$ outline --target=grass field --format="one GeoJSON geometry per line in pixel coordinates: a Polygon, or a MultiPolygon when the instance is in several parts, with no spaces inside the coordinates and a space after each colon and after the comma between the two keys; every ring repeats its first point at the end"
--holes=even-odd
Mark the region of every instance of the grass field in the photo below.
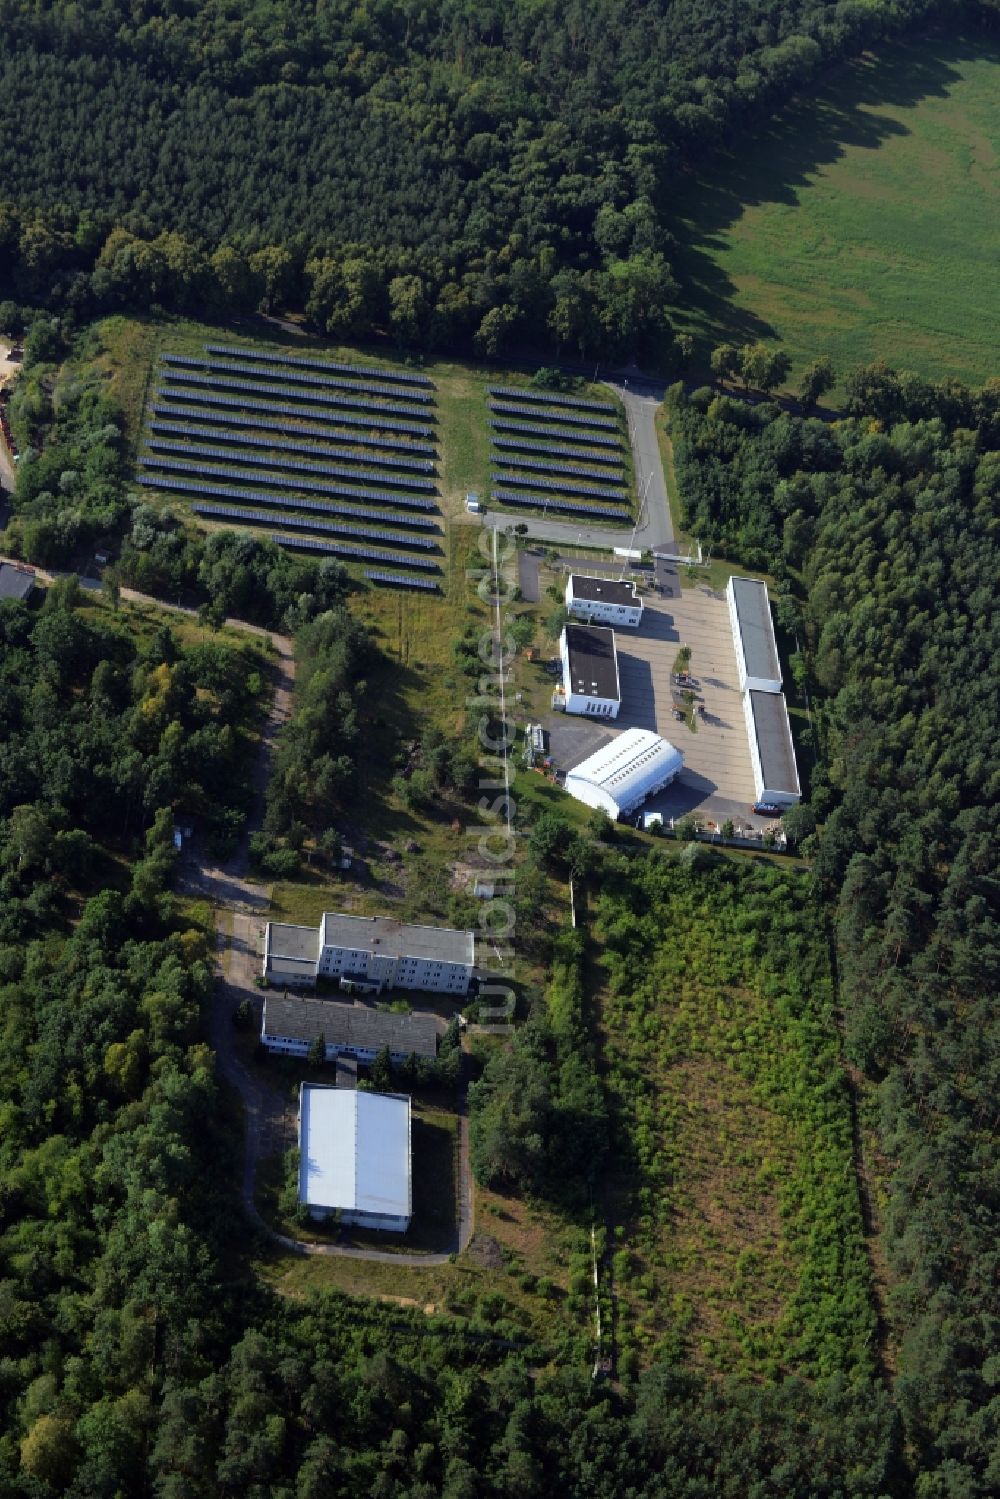
{"type": "Polygon", "coordinates": [[[1000,306],[996,294],[996,247],[1000,233],[1000,49],[994,39],[935,36],[891,46],[831,74],[815,92],[719,160],[678,196],[682,247],[674,262],[682,290],[673,314],[679,326],[697,336],[699,364],[715,342],[780,338],[794,359],[792,382],[805,362],[827,353],[840,371],[877,358],[935,379],[954,375],[976,384],[999,372],[1000,306]]]}

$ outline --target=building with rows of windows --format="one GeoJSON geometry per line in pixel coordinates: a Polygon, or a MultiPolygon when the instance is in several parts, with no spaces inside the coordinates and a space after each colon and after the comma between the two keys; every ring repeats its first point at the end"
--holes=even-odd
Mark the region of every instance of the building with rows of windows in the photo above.
{"type": "Polygon", "coordinates": [[[317,928],[269,923],[266,930],[263,975],[267,983],[281,987],[314,987],[318,978],[330,979],[349,992],[377,994],[392,989],[418,990],[462,996],[467,994],[474,974],[475,958],[474,932],[405,923],[389,917],[366,917],[328,911],[317,928]]]}

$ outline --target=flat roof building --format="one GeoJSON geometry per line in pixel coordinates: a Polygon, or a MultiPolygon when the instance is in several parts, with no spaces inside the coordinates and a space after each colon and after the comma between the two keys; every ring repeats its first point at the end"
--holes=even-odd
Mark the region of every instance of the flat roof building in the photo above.
{"type": "Polygon", "coordinates": [[[405,1234],[412,1216],[411,1100],[403,1095],[373,1093],[304,1083],[300,1090],[299,1133],[299,1202],[307,1207],[311,1217],[320,1220],[335,1216],[344,1224],[405,1234]]]}
{"type": "Polygon", "coordinates": [[[416,989],[460,995],[467,994],[474,973],[475,947],[474,932],[401,922],[391,917],[365,917],[337,912],[326,912],[318,929],[270,923],[265,934],[264,977],[269,983],[284,987],[314,987],[317,977],[336,979],[342,988],[353,991],[378,993],[392,988],[416,989]]]}
{"type": "Polygon", "coordinates": [[[670,743],[646,729],[630,729],[617,736],[566,774],[565,789],[573,797],[592,807],[602,808],[612,819],[627,815],[676,778],[683,766],[683,755],[670,743]]]}
{"type": "Polygon", "coordinates": [[[643,604],[634,583],[613,579],[572,573],[568,578],[565,594],[566,609],[577,618],[593,623],[624,627],[637,627],[642,620],[643,604]]]}
{"type": "Polygon", "coordinates": [[[305,1056],[314,1042],[322,1037],[325,1044],[325,1059],[330,1062],[342,1054],[370,1064],[382,1049],[388,1047],[392,1060],[398,1064],[413,1054],[431,1060],[437,1055],[438,1021],[428,1013],[398,1014],[364,1005],[295,996],[269,994],[265,998],[260,1042],[273,1054],[305,1056]]]}
{"type": "Polygon", "coordinates": [[[784,694],[750,689],[743,695],[744,709],[757,801],[774,803],[780,806],[794,805],[802,799],[789,720],[784,694]]]}
{"type": "Polygon", "coordinates": [[[35,587],[35,574],[33,570],[20,564],[0,561],[0,599],[12,599],[26,602],[35,587]]]}
{"type": "Polygon", "coordinates": [[[726,590],[738,672],[740,691],[751,690],[781,692],[781,672],[766,585],[760,580],[731,576],[726,590]]]}
{"type": "Polygon", "coordinates": [[[606,627],[573,623],[566,623],[560,639],[560,651],[562,667],[561,707],[570,713],[616,718],[620,708],[620,686],[614,631],[606,627]]]}

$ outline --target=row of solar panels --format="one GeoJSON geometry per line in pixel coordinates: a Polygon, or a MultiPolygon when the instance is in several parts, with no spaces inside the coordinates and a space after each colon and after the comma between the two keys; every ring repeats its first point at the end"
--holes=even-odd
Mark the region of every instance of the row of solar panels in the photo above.
{"type": "Polygon", "coordinates": [[[197,480],[141,474],[138,481],[148,488],[155,488],[186,494],[206,496],[213,499],[247,501],[254,504],[348,517],[360,521],[391,522],[397,525],[420,529],[436,528],[437,520],[407,512],[400,514],[353,505],[314,501],[298,497],[293,498],[234,487],[206,484],[197,480]]]}
{"type": "Polygon", "coordinates": [[[618,436],[611,438],[592,433],[580,433],[572,430],[553,427],[544,427],[507,419],[489,420],[488,426],[495,431],[519,433],[529,435],[534,439],[566,440],[606,448],[620,450],[621,442],[618,436]]]}
{"type": "MultiPolygon", "coordinates": [[[[393,492],[351,488],[342,484],[310,479],[288,478],[269,473],[257,474],[216,466],[183,464],[174,460],[142,458],[139,467],[194,476],[199,475],[241,483],[336,496],[379,504],[385,504],[431,510],[436,508],[432,500],[397,494],[393,492]]],[[[358,475],[363,479],[370,479],[372,475],[358,475]]]]}
{"type": "Polygon", "coordinates": [[[521,439],[492,436],[493,449],[506,451],[521,452],[532,457],[562,459],[568,459],[580,463],[612,465],[621,464],[620,451],[593,452],[555,443],[530,443],[521,439]]]}
{"type": "Polygon", "coordinates": [[[604,499],[624,503],[627,498],[620,489],[601,487],[594,487],[570,481],[548,480],[532,475],[494,472],[490,474],[491,483],[509,486],[533,488],[555,493],[577,495],[594,499],[604,499]]]}
{"type": "MultiPolygon", "coordinates": [[[[577,416],[567,412],[552,413],[562,423],[570,426],[589,428],[604,431],[615,431],[619,428],[616,420],[593,416],[577,416]]],[[[517,402],[493,401],[490,408],[492,412],[512,416],[526,417],[540,421],[546,413],[539,412],[536,408],[517,402]]],[[[545,428],[539,426],[539,430],[545,432],[545,428]]]]}
{"type": "MultiPolygon", "coordinates": [[[[360,409],[385,414],[388,418],[413,417],[428,421],[433,420],[433,413],[417,406],[400,403],[390,407],[374,401],[360,393],[355,395],[301,391],[258,381],[239,379],[226,379],[167,368],[161,371],[161,378],[169,382],[172,389],[175,385],[190,386],[234,394],[242,392],[253,399],[245,402],[254,409],[263,403],[258,398],[299,401],[311,409],[316,406],[328,408],[360,409]]],[[[174,390],[175,399],[180,394],[174,390]]]]}
{"type": "MultiPolygon", "coordinates": [[[[195,440],[201,438],[248,448],[318,458],[344,459],[384,467],[416,470],[423,473],[434,473],[434,462],[424,458],[410,458],[388,457],[378,453],[357,452],[352,448],[331,448],[249,436],[243,431],[235,432],[219,431],[212,427],[190,426],[179,423],[154,420],[149,422],[149,429],[152,434],[195,440]]],[[[361,438],[351,440],[372,448],[380,446],[375,440],[361,438]]],[[[218,451],[217,456],[234,457],[233,453],[218,451]]],[[[150,447],[159,448],[164,445],[150,440],[150,447]]],[[[406,444],[393,444],[402,449],[406,444]]]]}
{"type": "Polygon", "coordinates": [[[625,508],[600,505],[592,505],[581,502],[555,499],[545,495],[523,494],[500,489],[492,491],[491,499],[501,505],[530,507],[536,509],[577,514],[591,518],[606,519],[628,522],[630,513],[625,508]]]}
{"type": "Polygon", "coordinates": [[[497,386],[487,387],[487,392],[490,397],[511,398],[533,403],[568,407],[583,410],[614,413],[616,409],[613,403],[573,397],[569,395],[542,393],[522,389],[497,386]]]}
{"type": "Polygon", "coordinates": [[[238,346],[206,344],[204,349],[211,354],[218,354],[228,357],[238,357],[280,365],[323,370],[334,370],[345,373],[357,374],[389,380],[402,384],[432,386],[430,379],[425,375],[318,359],[313,359],[259,350],[247,350],[238,346]]]}
{"type": "Polygon", "coordinates": [[[423,590],[438,591],[439,586],[436,580],[372,569],[364,569],[364,577],[370,581],[385,586],[403,588],[418,588],[423,590]]]}
{"type": "Polygon", "coordinates": [[[396,400],[404,398],[429,404],[434,398],[431,391],[409,390],[404,392],[380,382],[350,379],[337,375],[324,375],[285,370],[276,371],[266,363],[244,362],[164,354],[160,357],[165,364],[183,369],[199,369],[213,374],[280,378],[284,382],[313,387],[338,389],[396,400]]]}
{"type": "Polygon", "coordinates": [[[341,523],[284,515],[276,515],[263,511],[197,502],[191,506],[193,513],[210,519],[238,521],[244,524],[272,527],[278,525],[342,536],[363,542],[367,539],[431,551],[439,549],[437,537],[406,535],[379,529],[361,530],[341,523]]]}
{"type": "Polygon", "coordinates": [[[340,542],[325,542],[302,536],[291,536],[276,534],[271,539],[278,544],[291,549],[305,550],[339,557],[349,560],[369,560],[436,571],[439,570],[437,562],[428,558],[412,557],[378,548],[353,546],[340,542]]]}
{"type": "MultiPolygon", "coordinates": [[[[186,408],[154,403],[150,409],[152,414],[186,418],[194,417],[201,421],[245,427],[251,425],[256,429],[323,437],[346,436],[353,442],[407,451],[434,453],[434,445],[430,442],[375,439],[347,434],[327,433],[324,428],[301,426],[289,428],[287,422],[267,421],[268,416],[298,417],[302,414],[292,408],[265,404],[251,408],[245,402],[235,399],[213,397],[195,392],[168,391],[161,388],[156,393],[157,397],[195,401],[217,407],[241,410],[253,409],[253,417],[230,415],[229,411],[213,410],[193,412],[186,408]]],[[[433,436],[431,428],[404,422],[387,421],[354,415],[325,416],[319,413],[309,412],[311,419],[332,423],[345,428],[433,436]]]]}
{"type": "Polygon", "coordinates": [[[554,477],[563,476],[585,480],[605,481],[615,484],[623,484],[625,480],[624,469],[599,470],[573,466],[548,460],[510,454],[494,454],[494,461],[504,464],[510,468],[524,469],[549,474],[554,477]]]}
{"type": "MultiPolygon", "coordinates": [[[[153,449],[166,452],[174,458],[236,460],[240,465],[267,470],[280,470],[303,474],[307,477],[300,487],[311,488],[313,476],[359,481],[365,483],[375,481],[405,489],[417,490],[433,494],[436,489],[435,482],[406,473],[375,473],[337,465],[303,463],[293,459],[272,457],[253,453],[234,454],[224,449],[194,444],[181,445],[150,439],[149,446],[153,449]]],[[[204,472],[215,472],[226,478],[241,478],[250,476],[208,468],[204,472]]],[[[159,459],[140,460],[158,466],[164,462],[159,459]]]]}

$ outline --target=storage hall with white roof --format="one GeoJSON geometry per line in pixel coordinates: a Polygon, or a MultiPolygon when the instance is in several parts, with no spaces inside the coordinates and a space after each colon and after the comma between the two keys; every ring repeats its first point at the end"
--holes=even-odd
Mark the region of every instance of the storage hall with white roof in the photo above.
{"type": "Polygon", "coordinates": [[[627,815],[635,810],[646,800],[674,780],[683,767],[683,755],[673,745],[649,730],[635,728],[624,731],[566,773],[565,790],[576,799],[594,808],[601,808],[613,819],[627,815]]]}
{"type": "Polygon", "coordinates": [[[319,1221],[336,1215],[343,1224],[400,1233],[408,1231],[412,1215],[411,1111],[409,1097],[303,1083],[300,1092],[299,1133],[299,1202],[307,1207],[311,1217],[319,1221]]]}

